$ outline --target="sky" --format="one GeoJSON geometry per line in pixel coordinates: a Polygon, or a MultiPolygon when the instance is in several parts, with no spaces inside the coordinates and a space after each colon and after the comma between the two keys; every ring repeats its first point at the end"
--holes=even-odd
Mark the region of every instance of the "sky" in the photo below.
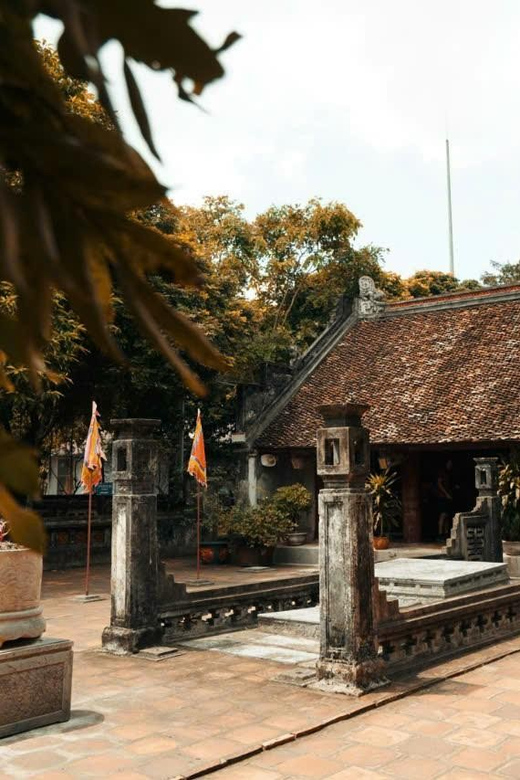
{"type": "MultiPolygon", "coordinates": [[[[363,224],[356,244],[373,244],[387,249],[385,268],[407,276],[422,268],[449,271],[445,138],[450,139],[456,277],[477,279],[490,265],[490,261],[515,262],[520,258],[520,5],[519,0],[391,0],[266,0],[254,3],[241,0],[199,0],[190,5],[200,11],[192,25],[216,48],[233,29],[244,38],[221,56],[227,77],[209,86],[199,100],[204,111],[177,100],[170,75],[149,72],[145,66],[133,65],[147,106],[162,164],[156,164],[143,143],[130,112],[121,77],[122,49],[114,42],[104,46],[103,62],[127,139],[145,156],[176,202],[199,205],[204,195],[226,194],[244,204],[250,217],[274,204],[302,203],[313,197],[344,202],[363,224]]],[[[34,35],[55,44],[61,30],[57,23],[39,16],[34,35]]]]}

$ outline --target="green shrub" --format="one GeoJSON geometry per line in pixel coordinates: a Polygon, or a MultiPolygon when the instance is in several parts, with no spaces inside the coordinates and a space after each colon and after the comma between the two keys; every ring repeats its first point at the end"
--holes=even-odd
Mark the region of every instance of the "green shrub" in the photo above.
{"type": "Polygon", "coordinates": [[[220,513],[219,534],[228,536],[236,545],[241,542],[251,547],[274,546],[286,538],[288,534],[295,530],[296,524],[288,515],[278,510],[271,498],[266,498],[256,506],[251,507],[241,505],[237,505],[226,511],[220,513]]]}
{"type": "Polygon", "coordinates": [[[515,453],[509,462],[503,463],[499,471],[498,494],[501,498],[502,510],[502,538],[507,541],[520,541],[520,453],[515,453]]]}
{"type": "Polygon", "coordinates": [[[312,497],[310,492],[304,486],[299,483],[281,487],[276,490],[271,499],[274,507],[288,517],[297,525],[302,511],[309,508],[312,503],[312,497]]]}

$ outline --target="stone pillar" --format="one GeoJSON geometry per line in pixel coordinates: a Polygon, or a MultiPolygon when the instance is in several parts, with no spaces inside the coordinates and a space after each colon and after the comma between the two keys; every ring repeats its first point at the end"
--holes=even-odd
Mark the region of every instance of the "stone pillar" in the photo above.
{"type": "Polygon", "coordinates": [[[373,597],[374,585],[374,557],[372,543],[372,521],[370,500],[365,490],[370,461],[368,431],[361,426],[361,417],[368,407],[360,405],[349,405],[320,407],[326,425],[317,431],[317,472],[324,480],[324,488],[319,492],[320,585],[320,656],[317,666],[317,687],[324,690],[360,695],[387,682],[384,676],[384,662],[378,658],[373,597]]]}
{"type": "Polygon", "coordinates": [[[402,468],[402,496],[403,518],[403,541],[409,543],[420,543],[422,534],[421,523],[420,480],[419,454],[408,454],[403,461],[402,468]]]}
{"type": "Polygon", "coordinates": [[[111,624],[103,630],[102,643],[105,650],[118,654],[138,652],[140,648],[157,643],[160,635],[158,617],[159,564],[157,536],[157,495],[158,443],[155,436],[161,420],[152,419],[121,419],[110,421],[114,431],[112,457],[113,504],[112,511],[111,624]]]}
{"type": "Polygon", "coordinates": [[[249,451],[247,458],[247,476],[248,496],[249,506],[256,506],[258,502],[258,488],[257,481],[258,455],[256,451],[249,451]]]}
{"type": "Polygon", "coordinates": [[[503,562],[501,524],[501,501],[497,493],[498,487],[498,457],[480,457],[475,459],[475,486],[478,492],[475,510],[487,514],[488,520],[486,524],[484,546],[485,550],[483,560],[493,562],[503,562]]]}

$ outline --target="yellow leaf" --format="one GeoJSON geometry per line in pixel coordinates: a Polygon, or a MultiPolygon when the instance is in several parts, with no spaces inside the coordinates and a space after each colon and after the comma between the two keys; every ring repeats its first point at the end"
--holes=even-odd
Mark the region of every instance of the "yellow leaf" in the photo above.
{"type": "Polygon", "coordinates": [[[38,553],[43,554],[46,546],[46,535],[42,521],[38,514],[32,510],[21,507],[17,502],[9,491],[2,485],[0,485],[0,513],[5,519],[9,525],[10,535],[13,542],[24,546],[38,553]]]}

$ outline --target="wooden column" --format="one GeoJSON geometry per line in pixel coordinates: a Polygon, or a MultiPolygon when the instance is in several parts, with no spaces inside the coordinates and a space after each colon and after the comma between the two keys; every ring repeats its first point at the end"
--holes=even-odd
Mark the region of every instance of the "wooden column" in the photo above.
{"type": "Polygon", "coordinates": [[[420,455],[417,453],[410,453],[406,457],[402,465],[402,494],[403,516],[403,541],[409,543],[417,543],[421,541],[422,533],[420,493],[420,455]]]}

